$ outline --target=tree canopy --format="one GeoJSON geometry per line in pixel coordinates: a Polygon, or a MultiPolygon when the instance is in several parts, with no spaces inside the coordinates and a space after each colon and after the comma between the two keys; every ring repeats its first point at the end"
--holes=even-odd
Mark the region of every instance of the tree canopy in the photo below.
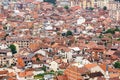
{"type": "Polygon", "coordinates": [[[120,0],[116,0],[114,1],[119,1],[120,3],[120,0]]]}
{"type": "Polygon", "coordinates": [[[68,36],[73,35],[72,31],[68,30],[70,31],[67,31],[66,36],[68,36]]]}
{"type": "Polygon", "coordinates": [[[117,31],[120,32],[120,30],[117,26],[115,29],[111,29],[113,28],[107,30],[105,33],[109,33],[113,34],[117,31]]]}
{"type": "Polygon", "coordinates": [[[107,10],[107,7],[105,6],[104,5],[103,10],[107,10]]]}
{"type": "Polygon", "coordinates": [[[90,7],[89,10],[91,10],[91,11],[95,9],[92,7],[90,7]]]}
{"type": "Polygon", "coordinates": [[[66,9],[66,10],[70,8],[66,5],[66,6],[63,7],[66,9]]]}
{"type": "Polygon", "coordinates": [[[39,62],[40,62],[40,60],[37,56],[36,61],[39,62]]]}
{"type": "Polygon", "coordinates": [[[12,44],[8,47],[10,48],[12,53],[14,54],[18,51],[16,51],[16,46],[13,44],[12,44]]]}
{"type": "Polygon", "coordinates": [[[118,61],[116,62],[112,65],[116,68],[120,68],[120,62],[118,61]]]}
{"type": "Polygon", "coordinates": [[[44,64],[43,67],[41,69],[46,72],[46,66],[44,64]]]}
{"type": "Polygon", "coordinates": [[[56,4],[56,0],[44,0],[44,2],[48,2],[54,4],[56,4]]]}

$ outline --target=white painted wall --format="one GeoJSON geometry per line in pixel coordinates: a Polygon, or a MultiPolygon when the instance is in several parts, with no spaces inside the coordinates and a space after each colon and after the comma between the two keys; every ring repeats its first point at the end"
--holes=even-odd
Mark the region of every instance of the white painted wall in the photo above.
{"type": "Polygon", "coordinates": [[[50,64],[50,69],[53,69],[51,70],[57,71],[58,67],[58,63],[54,61],[53,60],[50,64]]]}

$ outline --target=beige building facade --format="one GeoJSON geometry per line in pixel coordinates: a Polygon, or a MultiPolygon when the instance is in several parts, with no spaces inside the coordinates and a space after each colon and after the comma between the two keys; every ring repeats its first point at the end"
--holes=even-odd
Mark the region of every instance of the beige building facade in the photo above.
{"type": "Polygon", "coordinates": [[[110,0],[108,9],[109,11],[109,16],[115,20],[118,21],[120,20],[120,2],[111,1],[110,0]]]}
{"type": "Polygon", "coordinates": [[[95,0],[71,0],[71,7],[74,6],[81,6],[82,8],[93,7],[94,7],[95,0]]]}

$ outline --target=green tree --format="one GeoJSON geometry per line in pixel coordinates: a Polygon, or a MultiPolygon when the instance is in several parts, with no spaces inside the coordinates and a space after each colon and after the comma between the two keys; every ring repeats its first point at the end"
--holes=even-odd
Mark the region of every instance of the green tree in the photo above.
{"type": "Polygon", "coordinates": [[[57,71],[57,75],[63,75],[63,71],[57,71]]]}
{"type": "Polygon", "coordinates": [[[103,38],[103,35],[101,34],[97,37],[102,38],[103,38]]]}
{"type": "Polygon", "coordinates": [[[116,68],[120,68],[120,62],[118,61],[116,62],[112,65],[116,68]]]}
{"type": "Polygon", "coordinates": [[[36,61],[39,62],[40,62],[40,60],[37,56],[36,61]]]}
{"type": "Polygon", "coordinates": [[[48,2],[54,4],[56,4],[56,0],[44,0],[44,2],[48,2]]]}
{"type": "Polygon", "coordinates": [[[73,35],[72,30],[71,32],[70,30],[66,32],[66,36],[68,36],[73,35]]]}
{"type": "Polygon", "coordinates": [[[120,41],[120,38],[118,38],[117,41],[120,41]]]}
{"type": "Polygon", "coordinates": [[[90,7],[89,10],[91,10],[91,11],[95,9],[92,7],[90,7]]]}
{"type": "Polygon", "coordinates": [[[109,33],[114,34],[115,32],[115,30],[113,29],[109,29],[104,33],[109,33]]]}
{"type": "Polygon", "coordinates": [[[43,67],[41,69],[46,72],[46,66],[44,64],[43,67]]]}
{"type": "Polygon", "coordinates": [[[115,31],[119,31],[120,33],[120,30],[117,26],[115,30],[115,31]]]}
{"type": "Polygon", "coordinates": [[[16,51],[16,46],[13,44],[12,43],[9,47],[12,53],[14,54],[18,51],[16,51]]]}
{"type": "Polygon", "coordinates": [[[117,26],[115,29],[111,29],[113,28],[107,30],[105,33],[109,33],[114,34],[116,30],[117,31],[120,32],[120,30],[117,26]]]}
{"type": "Polygon", "coordinates": [[[69,9],[68,5],[67,4],[66,6],[63,7],[67,10],[69,9]]]}
{"type": "Polygon", "coordinates": [[[120,2],[120,0],[114,0],[119,2],[120,2]]]}
{"type": "Polygon", "coordinates": [[[107,10],[107,7],[105,6],[104,5],[103,10],[107,10]]]}

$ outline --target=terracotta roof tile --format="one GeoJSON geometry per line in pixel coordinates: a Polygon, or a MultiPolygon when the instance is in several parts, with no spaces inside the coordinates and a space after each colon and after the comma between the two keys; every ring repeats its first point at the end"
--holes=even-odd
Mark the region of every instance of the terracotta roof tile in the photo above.
{"type": "Polygon", "coordinates": [[[64,73],[68,78],[70,80],[74,80],[83,79],[82,75],[81,77],[80,74],[84,74],[84,73],[88,72],[88,69],[87,69],[83,67],[84,68],[79,68],[75,66],[68,66],[64,72],[64,73]]]}
{"type": "Polygon", "coordinates": [[[110,78],[114,78],[119,77],[119,73],[112,73],[114,74],[110,74],[110,78]]]}
{"type": "Polygon", "coordinates": [[[95,63],[91,63],[93,64],[87,64],[86,63],[85,68],[90,69],[94,67],[99,66],[95,63]]]}
{"type": "Polygon", "coordinates": [[[59,75],[61,76],[57,76],[57,80],[68,80],[66,75],[59,75]]]}
{"type": "Polygon", "coordinates": [[[4,71],[0,71],[0,75],[5,74],[9,73],[8,72],[8,70],[2,70],[4,71]]]}
{"type": "Polygon", "coordinates": [[[14,77],[17,75],[13,72],[7,74],[9,75],[7,76],[14,77]]]}
{"type": "MultiPolygon", "coordinates": [[[[106,64],[101,64],[99,65],[105,72],[106,70],[106,64]]],[[[108,70],[110,72],[115,72],[113,71],[117,72],[115,70],[109,67],[108,70]]]]}
{"type": "Polygon", "coordinates": [[[21,77],[28,77],[33,75],[33,71],[23,71],[25,72],[20,72],[17,74],[21,77]]]}

